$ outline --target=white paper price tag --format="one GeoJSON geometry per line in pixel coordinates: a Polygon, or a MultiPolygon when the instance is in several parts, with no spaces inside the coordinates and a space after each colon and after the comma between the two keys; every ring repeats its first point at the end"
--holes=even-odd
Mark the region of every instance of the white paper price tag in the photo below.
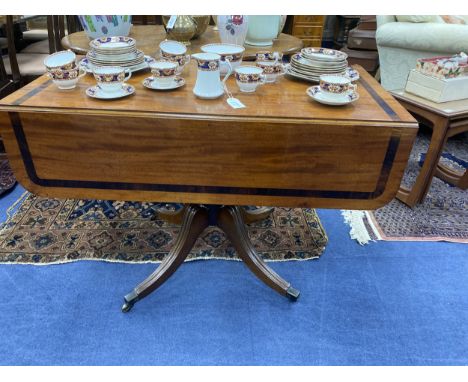
{"type": "Polygon", "coordinates": [[[167,29],[172,29],[174,26],[177,19],[177,15],[171,15],[171,16],[167,24],[167,29]]]}
{"type": "Polygon", "coordinates": [[[231,97],[227,99],[227,103],[233,108],[236,109],[240,108],[244,108],[246,107],[241,101],[236,98],[231,97]]]}

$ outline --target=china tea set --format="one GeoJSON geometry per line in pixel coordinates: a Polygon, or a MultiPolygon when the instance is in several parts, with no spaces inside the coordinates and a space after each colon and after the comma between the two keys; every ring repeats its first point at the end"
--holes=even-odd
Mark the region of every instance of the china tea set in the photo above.
{"type": "MultiPolygon", "coordinates": [[[[135,71],[147,68],[151,69],[151,76],[144,79],[141,84],[149,90],[170,90],[179,88],[185,85],[185,81],[181,76],[185,66],[193,59],[197,65],[197,75],[193,91],[194,96],[203,99],[217,99],[225,94],[232,97],[226,85],[227,78],[233,73],[240,93],[254,93],[260,85],[277,82],[278,77],[286,73],[289,67],[282,62],[282,53],[265,51],[256,53],[256,62],[250,65],[243,65],[242,60],[245,48],[239,45],[220,43],[206,44],[201,47],[201,52],[189,55],[185,45],[177,41],[165,40],[159,44],[159,54],[156,59],[145,55],[136,48],[136,42],[133,38],[116,36],[96,39],[90,42],[91,50],[79,64],[76,63],[76,55],[71,51],[62,51],[49,55],[44,62],[48,75],[59,89],[74,89],[80,78],[87,73],[92,73],[97,84],[86,89],[86,96],[99,99],[118,99],[135,93],[135,87],[126,83],[135,71]]],[[[320,76],[320,85],[307,88],[307,95],[319,102],[330,105],[344,105],[358,99],[356,88],[349,77],[339,74],[327,74],[320,76]]]]}

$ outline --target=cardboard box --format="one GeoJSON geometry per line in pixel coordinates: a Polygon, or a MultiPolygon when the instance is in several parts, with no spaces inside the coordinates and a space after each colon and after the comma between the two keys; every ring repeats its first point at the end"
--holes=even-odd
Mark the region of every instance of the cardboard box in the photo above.
{"type": "Polygon", "coordinates": [[[405,89],[408,92],[437,103],[440,103],[464,99],[468,98],[468,76],[462,76],[454,78],[443,79],[430,76],[422,73],[415,69],[410,71],[407,81],[405,89]]]}

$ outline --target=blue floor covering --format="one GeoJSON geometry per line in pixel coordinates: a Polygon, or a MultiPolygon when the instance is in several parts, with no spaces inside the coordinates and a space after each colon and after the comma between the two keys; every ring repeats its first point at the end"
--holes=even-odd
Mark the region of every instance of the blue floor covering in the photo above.
{"type": "MultiPolygon", "coordinates": [[[[319,215],[330,239],[324,255],[317,261],[270,263],[275,270],[302,292],[297,303],[292,303],[269,289],[253,276],[243,263],[228,261],[198,261],[184,264],[171,279],[152,295],[137,303],[129,314],[119,312],[123,297],[156,267],[150,264],[122,264],[87,261],[51,266],[0,265],[0,365],[468,365],[468,245],[436,242],[376,242],[362,247],[349,238],[348,229],[337,210],[319,210],[319,215]]],[[[5,210],[25,191],[19,186],[0,200],[0,220],[5,221],[5,210]]]]}

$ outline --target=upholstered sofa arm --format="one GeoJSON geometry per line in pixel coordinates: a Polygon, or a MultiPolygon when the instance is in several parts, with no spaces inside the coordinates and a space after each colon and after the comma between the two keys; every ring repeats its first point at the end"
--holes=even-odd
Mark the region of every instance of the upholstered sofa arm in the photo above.
{"type": "Polygon", "coordinates": [[[390,22],[379,26],[376,33],[376,40],[378,46],[433,52],[448,53],[468,52],[468,25],[436,23],[419,23],[397,22],[390,22]]]}

